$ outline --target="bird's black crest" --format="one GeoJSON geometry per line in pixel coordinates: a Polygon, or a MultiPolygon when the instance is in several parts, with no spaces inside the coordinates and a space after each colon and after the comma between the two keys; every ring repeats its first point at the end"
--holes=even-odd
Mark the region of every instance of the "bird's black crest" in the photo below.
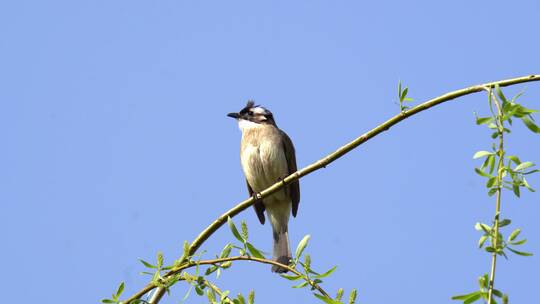
{"type": "Polygon", "coordinates": [[[259,105],[255,105],[255,104],[253,100],[248,100],[247,104],[246,105],[240,112],[240,114],[243,114],[247,112],[251,109],[254,108],[259,107],[259,105]]]}

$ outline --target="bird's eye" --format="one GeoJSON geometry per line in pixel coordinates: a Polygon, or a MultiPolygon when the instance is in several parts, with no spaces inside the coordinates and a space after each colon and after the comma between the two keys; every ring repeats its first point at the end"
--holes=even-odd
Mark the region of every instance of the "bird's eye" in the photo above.
{"type": "Polygon", "coordinates": [[[253,112],[252,111],[248,111],[247,115],[248,113],[248,116],[253,116],[253,112]]]}

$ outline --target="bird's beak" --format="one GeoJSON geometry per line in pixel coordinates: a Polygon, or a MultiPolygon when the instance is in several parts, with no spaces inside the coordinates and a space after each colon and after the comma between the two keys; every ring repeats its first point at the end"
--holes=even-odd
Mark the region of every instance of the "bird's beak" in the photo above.
{"type": "Polygon", "coordinates": [[[227,114],[227,116],[232,118],[237,119],[241,116],[240,115],[239,113],[231,113],[227,114]]]}

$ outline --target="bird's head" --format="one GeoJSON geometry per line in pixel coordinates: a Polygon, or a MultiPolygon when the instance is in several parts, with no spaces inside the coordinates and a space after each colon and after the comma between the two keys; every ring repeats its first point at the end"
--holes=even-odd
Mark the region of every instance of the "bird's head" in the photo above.
{"type": "Polygon", "coordinates": [[[227,114],[227,116],[234,118],[238,120],[239,124],[245,124],[247,127],[251,124],[257,124],[252,126],[268,124],[275,126],[275,122],[272,113],[267,109],[258,105],[255,105],[253,101],[249,100],[244,108],[239,111],[241,112],[235,113],[235,112],[227,114]]]}

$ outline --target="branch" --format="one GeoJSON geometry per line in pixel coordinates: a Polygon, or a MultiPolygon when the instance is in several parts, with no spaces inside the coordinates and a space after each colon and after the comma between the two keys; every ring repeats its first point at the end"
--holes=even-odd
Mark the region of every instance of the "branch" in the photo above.
{"type": "Polygon", "coordinates": [[[488,286],[488,299],[487,304],[493,304],[493,295],[495,276],[497,258],[499,243],[498,245],[499,231],[499,221],[501,209],[501,196],[503,187],[504,159],[504,123],[503,116],[504,114],[501,108],[501,104],[491,89],[487,90],[490,95],[490,98],[496,106],[497,110],[496,119],[496,123],[499,133],[499,147],[497,152],[499,159],[497,166],[497,174],[496,181],[498,188],[496,195],[496,206],[493,229],[494,229],[494,233],[492,241],[492,246],[496,249],[492,254],[490,276],[488,286]]]}
{"type": "MultiPolygon", "coordinates": [[[[303,274],[294,268],[284,264],[282,264],[272,260],[264,259],[248,256],[232,256],[234,257],[220,258],[209,260],[203,260],[195,262],[191,261],[191,262],[182,264],[173,270],[164,275],[164,278],[166,278],[181,272],[183,270],[201,265],[219,265],[219,264],[231,261],[252,261],[264,264],[276,265],[276,266],[287,269],[288,271],[293,273],[304,278],[312,287],[318,291],[324,296],[328,298],[331,298],[329,294],[318,284],[308,278],[303,274]]],[[[150,284],[130,298],[123,302],[128,303],[138,298],[155,288],[157,286],[150,284]]]]}
{"type": "Polygon", "coordinates": [[[316,283],[308,278],[303,274],[294,268],[284,264],[282,264],[272,260],[264,259],[248,256],[235,256],[233,257],[221,258],[210,260],[205,260],[197,262],[193,262],[178,270],[175,269],[174,272],[178,272],[184,269],[190,268],[199,265],[214,265],[230,261],[252,261],[265,264],[275,265],[281,268],[284,268],[293,273],[304,278],[312,287],[318,291],[327,298],[331,298],[327,292],[321,287],[316,283]]]}
{"type": "MultiPolygon", "coordinates": [[[[527,82],[540,81],[540,75],[530,75],[527,76],[503,80],[477,85],[462,89],[450,92],[422,103],[408,110],[403,111],[371,130],[367,132],[323,158],[290,175],[261,192],[256,194],[256,199],[261,199],[266,197],[276,192],[292,182],[315,171],[325,167],[357,147],[402,121],[410,117],[423,111],[448,101],[467,95],[482,91],[487,87],[493,87],[497,85],[504,87],[527,82]]],[[[254,204],[256,200],[252,197],[243,201],[220,216],[197,236],[190,246],[188,256],[193,255],[208,238],[224,224],[226,223],[228,217],[233,217],[254,204]]],[[[156,287],[152,282],[125,302],[128,303],[134,299],[138,298],[156,287]]],[[[154,304],[158,303],[165,290],[161,289],[155,293],[150,302],[154,304]]]]}

